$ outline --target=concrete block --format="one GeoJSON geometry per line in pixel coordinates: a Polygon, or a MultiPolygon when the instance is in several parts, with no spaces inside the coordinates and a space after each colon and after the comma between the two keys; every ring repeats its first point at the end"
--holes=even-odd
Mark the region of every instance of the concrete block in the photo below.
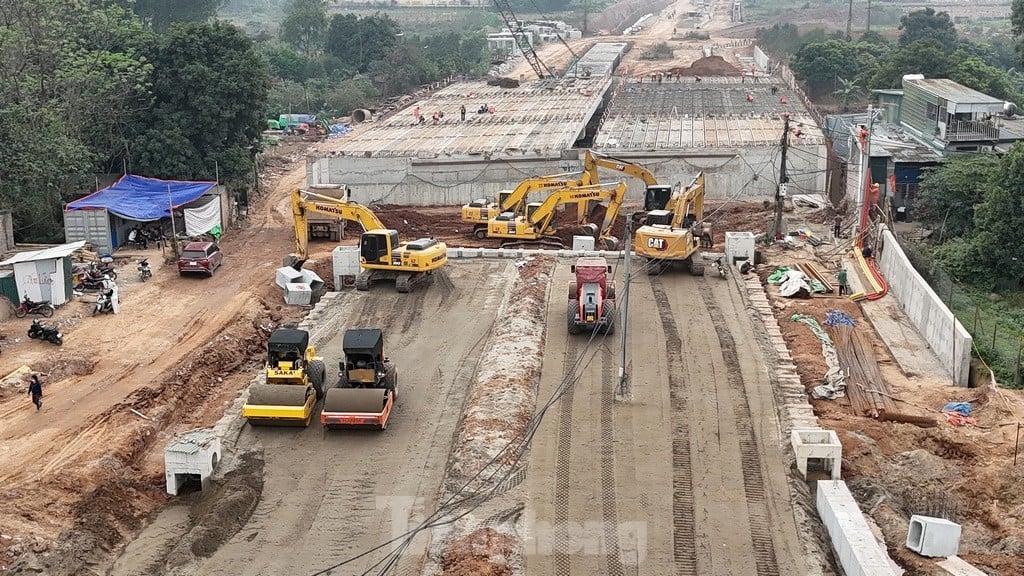
{"type": "Polygon", "coordinates": [[[579,251],[594,250],[595,246],[595,239],[591,236],[573,236],[572,243],[572,250],[579,251]]]}
{"type": "Polygon", "coordinates": [[[923,556],[934,557],[945,557],[957,555],[962,526],[958,524],[945,519],[916,515],[911,516],[906,543],[907,548],[923,556]]]}
{"type": "Polygon", "coordinates": [[[488,258],[495,258],[499,257],[499,253],[498,249],[483,248],[479,250],[481,257],[488,258]]]}
{"type": "Polygon", "coordinates": [[[756,237],[754,233],[750,232],[731,232],[727,231],[725,234],[725,251],[727,262],[733,264],[738,260],[754,260],[756,237]]]}
{"type": "Polygon", "coordinates": [[[891,561],[883,545],[876,541],[856,502],[843,481],[839,480],[818,481],[816,505],[819,514],[829,534],[833,548],[845,574],[849,576],[895,576],[891,561]]]}
{"type": "Polygon", "coordinates": [[[295,305],[309,305],[312,301],[312,290],[309,285],[302,283],[289,283],[285,285],[284,298],[286,304],[295,305]]]}
{"type": "Polygon", "coordinates": [[[957,556],[952,556],[936,564],[951,576],[987,576],[986,573],[975,567],[957,556]]]}
{"type": "Polygon", "coordinates": [[[570,250],[560,249],[556,251],[556,256],[562,258],[566,258],[575,257],[575,253],[570,250]]]}
{"type": "Polygon", "coordinates": [[[210,477],[221,459],[221,445],[219,437],[210,430],[201,429],[192,431],[176,436],[165,449],[165,469],[166,491],[172,495],[177,495],[187,482],[198,482],[201,490],[206,488],[210,477]]]}
{"type": "Polygon", "coordinates": [[[462,258],[473,258],[481,256],[481,249],[475,248],[462,248],[461,250],[462,254],[462,258]]]}
{"type": "Polygon", "coordinates": [[[460,258],[462,254],[461,253],[462,249],[457,247],[448,247],[447,250],[447,257],[450,259],[456,258],[460,258]]]}
{"type": "Polygon", "coordinates": [[[284,288],[289,283],[293,283],[302,282],[302,273],[291,267],[280,267],[275,272],[275,282],[279,287],[284,288]]]}
{"type": "Polygon", "coordinates": [[[804,429],[791,431],[791,445],[796,458],[797,467],[806,481],[808,461],[812,459],[825,461],[825,468],[830,471],[832,480],[837,480],[841,477],[840,472],[842,453],[842,446],[836,433],[832,430],[812,429],[804,429]]]}

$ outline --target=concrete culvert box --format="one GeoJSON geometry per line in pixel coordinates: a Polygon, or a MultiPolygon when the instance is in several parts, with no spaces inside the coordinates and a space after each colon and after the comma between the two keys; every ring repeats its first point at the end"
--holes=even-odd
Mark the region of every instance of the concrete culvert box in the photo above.
{"type": "Polygon", "coordinates": [[[961,525],[945,519],[918,515],[911,515],[906,543],[907,548],[923,556],[932,557],[945,557],[957,555],[961,533],[961,525]]]}
{"type": "Polygon", "coordinates": [[[359,109],[352,111],[351,116],[352,123],[357,123],[368,122],[373,120],[373,116],[371,111],[364,109],[359,109]]]}
{"type": "Polygon", "coordinates": [[[169,494],[177,496],[186,486],[193,485],[201,490],[206,488],[208,481],[221,459],[221,447],[220,440],[213,431],[200,429],[178,435],[165,449],[165,467],[166,489],[169,494]]]}

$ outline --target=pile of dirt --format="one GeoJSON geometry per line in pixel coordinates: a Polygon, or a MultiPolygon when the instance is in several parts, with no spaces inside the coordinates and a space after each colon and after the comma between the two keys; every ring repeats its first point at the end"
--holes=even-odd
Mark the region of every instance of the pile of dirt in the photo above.
{"type": "Polygon", "coordinates": [[[708,57],[700,58],[688,66],[672,68],[664,72],[672,76],[700,76],[704,77],[725,76],[741,76],[742,72],[733,65],[728,62],[721,56],[716,55],[708,57]]]}
{"type": "Polygon", "coordinates": [[[443,576],[510,576],[514,573],[509,562],[518,545],[514,538],[486,526],[456,539],[448,545],[442,559],[443,576]]]}

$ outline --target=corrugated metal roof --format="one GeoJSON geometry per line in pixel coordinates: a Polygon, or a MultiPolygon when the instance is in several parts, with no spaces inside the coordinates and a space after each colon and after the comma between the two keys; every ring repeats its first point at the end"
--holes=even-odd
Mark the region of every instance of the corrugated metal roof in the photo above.
{"type": "Polygon", "coordinates": [[[66,257],[75,251],[85,246],[84,240],[39,250],[18,253],[8,259],[0,262],[0,265],[10,265],[22,262],[28,262],[66,257]]]}
{"type": "Polygon", "coordinates": [[[904,83],[913,85],[927,92],[951,102],[961,104],[1002,104],[1003,100],[998,99],[962,85],[949,79],[905,79],[904,83]]]}

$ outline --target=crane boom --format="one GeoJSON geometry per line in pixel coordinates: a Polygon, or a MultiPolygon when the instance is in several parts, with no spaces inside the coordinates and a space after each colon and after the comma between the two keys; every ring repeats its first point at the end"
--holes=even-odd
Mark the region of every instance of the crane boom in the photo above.
{"type": "Polygon", "coordinates": [[[542,79],[554,76],[551,70],[543,62],[535,51],[531,42],[527,41],[523,38],[524,32],[521,23],[515,15],[508,0],[492,0],[495,6],[499,12],[504,22],[512,35],[515,42],[523,55],[539,78],[542,79]]]}

